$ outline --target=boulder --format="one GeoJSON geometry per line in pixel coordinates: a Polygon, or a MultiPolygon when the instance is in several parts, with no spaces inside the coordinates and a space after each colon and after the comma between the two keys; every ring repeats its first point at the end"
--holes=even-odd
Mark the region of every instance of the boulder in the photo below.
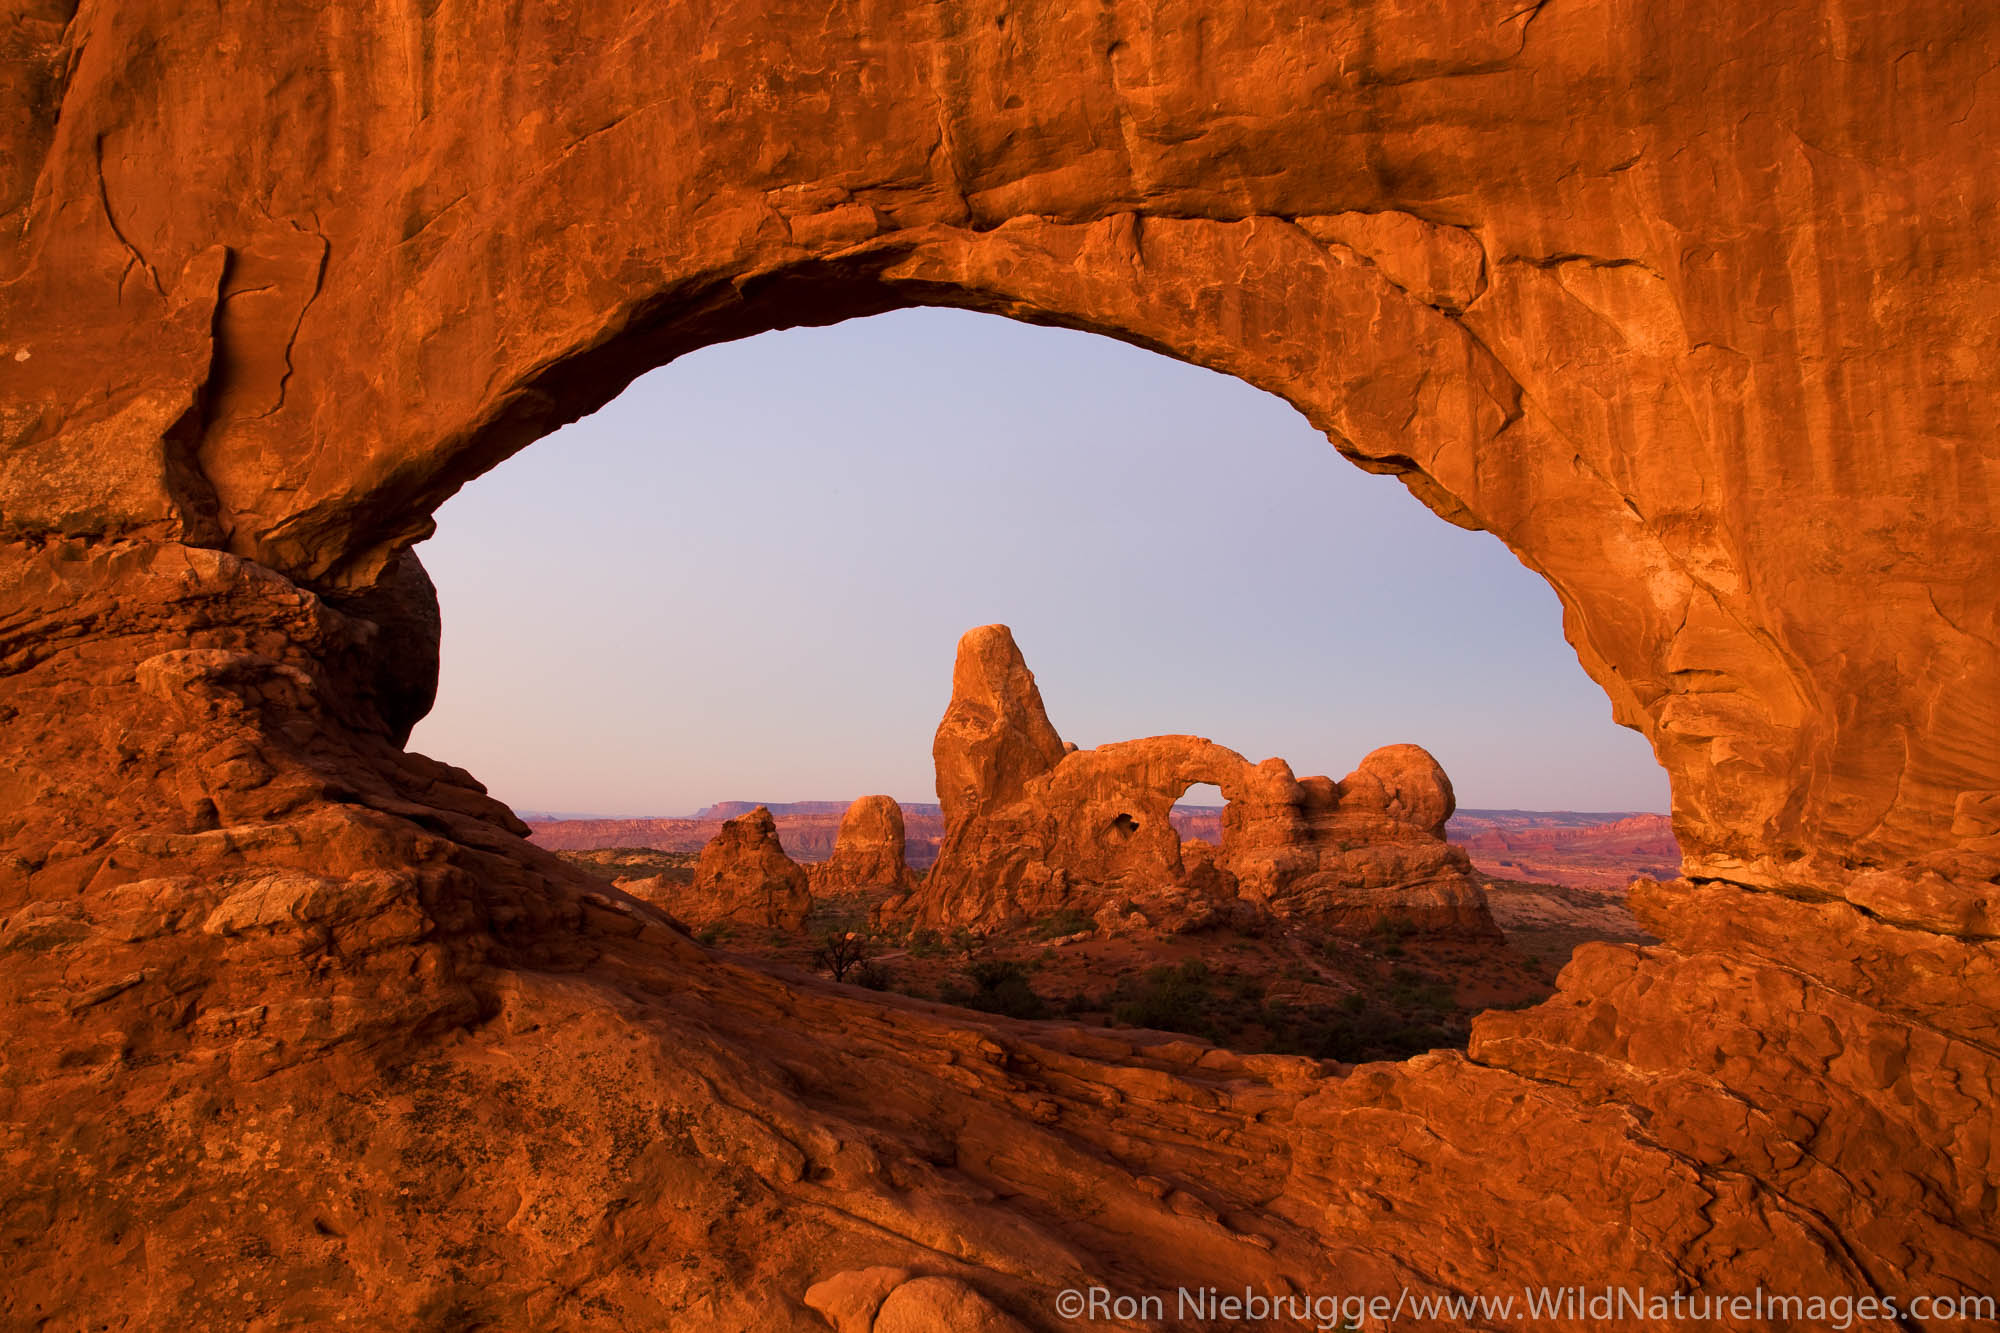
{"type": "Polygon", "coordinates": [[[1456,809],[1454,792],[1446,772],[1426,750],[1413,744],[1396,744],[1374,750],[1338,785],[1337,804],[1343,811],[1376,811],[1442,839],[1447,822],[1456,809]]]}
{"type": "Polygon", "coordinates": [[[872,1333],[877,1314],[886,1296],[911,1278],[911,1270],[899,1267],[876,1266],[839,1272],[815,1284],[804,1293],[805,1304],[823,1317],[836,1333],[872,1333]]]}
{"type": "Polygon", "coordinates": [[[882,1303],[871,1333],[1028,1333],[1026,1327],[993,1304],[970,1285],[958,1279],[936,1276],[915,1278],[895,1288],[882,1303]]]}

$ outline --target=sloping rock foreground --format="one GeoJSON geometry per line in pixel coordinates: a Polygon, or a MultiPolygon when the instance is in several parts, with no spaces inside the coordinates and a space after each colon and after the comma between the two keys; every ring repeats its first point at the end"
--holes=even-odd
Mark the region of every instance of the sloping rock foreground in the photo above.
{"type": "Polygon", "coordinates": [[[885,905],[890,915],[908,915],[923,925],[988,927],[1069,909],[1093,914],[1134,910],[1156,922],[1189,922],[1246,910],[1325,927],[1364,930],[1392,918],[1422,929],[1497,934],[1464,852],[1444,842],[1443,830],[1456,805],[1448,778],[1428,753],[1413,744],[1378,748],[1339,784],[1323,776],[1298,780],[1281,758],[1257,763],[1201,737],[1163,736],[1080,749],[1061,740],[1047,717],[1038,688],[1007,626],[987,625],[967,632],[958,645],[951,700],[934,739],[938,797],[947,823],[939,860],[907,901],[885,905]],[[1220,846],[1182,838],[1170,819],[1174,804],[1190,785],[1215,784],[1224,795],[1220,846]]]}
{"type": "Polygon", "coordinates": [[[826,1329],[831,1298],[868,1305],[868,1269],[905,1270],[869,1319],[941,1327],[984,1301],[1043,1329],[1064,1286],[1462,1291],[1574,1282],[1912,1299],[1980,1293],[2000,1270],[1994,1121],[2000,934],[2000,538],[1994,508],[1998,14],[1979,4],[1559,4],[1006,7],[579,6],[565,11],[24,0],[0,40],[0,1004],[1,1316],[10,1326],[826,1329]],[[632,900],[602,893],[537,849],[468,776],[400,749],[435,683],[437,609],[409,547],[456,488],[660,362],[715,341],[931,301],[1110,333],[1243,378],[1290,400],[1361,466],[1396,475],[1441,516],[1495,533],[1556,589],[1582,663],[1666,764],[1687,874],[1634,895],[1658,947],[1585,947],[1548,1004],[1479,1021],[1469,1051],[1351,1070],[951,1013],[719,963],[632,900]]]}
{"type": "Polygon", "coordinates": [[[1054,1293],[1081,1283],[1151,1291],[1191,1282],[1310,1289],[1331,1270],[1356,1291],[1496,1290],[1591,1275],[1658,1288],[1968,1294],[1996,1272],[1991,1101],[2000,1075],[2000,955],[1992,943],[1721,883],[1650,885],[1634,901],[1662,948],[1584,947],[1549,1004],[1478,1020],[1470,1050],[1354,1070],[1054,1024],[1011,1023],[717,962],[658,917],[517,838],[507,814],[462,773],[401,751],[370,713],[368,654],[380,630],[235,557],[189,548],[101,551],[61,543],[8,571],[33,600],[6,625],[12,729],[36,754],[9,830],[5,957],[8,1283],[0,1304],[11,1324],[73,1326],[83,1311],[147,1327],[295,1326],[355,1319],[380,1326],[825,1328],[805,1294],[840,1273],[883,1266],[958,1280],[1029,1327],[1056,1328],[1054,1293]]]}

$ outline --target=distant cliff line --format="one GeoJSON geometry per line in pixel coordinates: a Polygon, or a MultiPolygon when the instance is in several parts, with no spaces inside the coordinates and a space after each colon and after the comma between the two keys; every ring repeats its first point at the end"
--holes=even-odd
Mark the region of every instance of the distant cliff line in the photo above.
{"type": "MultiPolygon", "coordinates": [[[[1679,853],[1667,816],[1645,812],[1594,812],[1460,809],[1446,826],[1448,839],[1467,848],[1479,870],[1501,878],[1559,883],[1579,887],[1619,889],[1635,874],[1664,879],[1678,873],[1679,853]]],[[[727,820],[756,808],[757,801],[723,801],[705,807],[692,816],[609,818],[590,817],[546,818],[534,812],[523,814],[536,844],[555,851],[587,851],[623,847],[697,853],[727,820]]],[[[769,802],[784,852],[800,862],[818,862],[830,856],[846,801],[769,802]]],[[[901,802],[906,824],[906,860],[914,869],[925,869],[935,860],[943,832],[942,810],[935,802],[901,802]]],[[[1182,835],[1220,843],[1221,806],[1181,805],[1173,807],[1173,821],[1182,835]]]]}

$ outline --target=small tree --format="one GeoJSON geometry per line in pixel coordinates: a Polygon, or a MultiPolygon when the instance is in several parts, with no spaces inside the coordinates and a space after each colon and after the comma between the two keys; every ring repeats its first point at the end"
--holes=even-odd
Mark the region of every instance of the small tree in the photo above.
{"type": "Polygon", "coordinates": [[[959,926],[952,932],[951,941],[953,948],[961,954],[968,964],[973,963],[979,956],[987,943],[985,935],[966,926],[959,926]]]}
{"type": "Polygon", "coordinates": [[[814,956],[814,966],[828,972],[836,982],[844,982],[850,971],[868,961],[868,942],[865,936],[858,932],[829,931],[824,937],[814,956]]]}

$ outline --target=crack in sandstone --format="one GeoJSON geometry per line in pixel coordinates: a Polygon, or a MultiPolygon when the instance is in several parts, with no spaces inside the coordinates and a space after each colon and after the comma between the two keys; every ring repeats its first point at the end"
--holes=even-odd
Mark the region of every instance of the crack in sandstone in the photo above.
{"type": "MultiPolygon", "coordinates": [[[[156,293],[162,300],[166,300],[166,294],[152,265],[126,236],[117,219],[108,194],[108,184],[105,177],[103,151],[105,135],[99,132],[94,139],[94,165],[98,199],[105,219],[116,239],[130,257],[144,272],[156,293]]],[[[120,302],[122,305],[122,284],[121,280],[120,302]]]]}

